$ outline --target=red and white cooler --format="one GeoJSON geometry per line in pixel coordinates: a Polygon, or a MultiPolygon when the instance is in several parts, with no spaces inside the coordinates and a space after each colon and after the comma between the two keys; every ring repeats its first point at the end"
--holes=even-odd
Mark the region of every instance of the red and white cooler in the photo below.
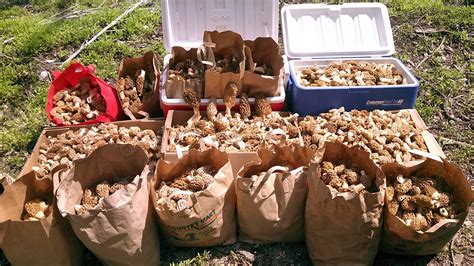
{"type": "MultiPolygon", "coordinates": [[[[245,0],[239,1],[217,0],[210,1],[202,0],[161,0],[163,35],[163,40],[168,53],[175,46],[180,46],[186,49],[198,47],[202,44],[203,35],[204,31],[224,31],[231,30],[240,34],[244,40],[253,40],[258,37],[272,37],[278,44],[279,6],[279,0],[245,0]]],[[[172,54],[167,54],[164,59],[161,80],[160,104],[165,116],[169,110],[191,110],[192,108],[181,99],[167,98],[165,89],[168,75],[167,66],[172,54]]],[[[285,107],[285,91],[289,74],[289,69],[284,56],[285,66],[279,82],[280,91],[279,95],[267,98],[274,111],[282,111],[285,107]]],[[[205,110],[210,100],[202,98],[200,109],[205,110]]],[[[222,98],[217,100],[218,110],[225,110],[222,98]]],[[[251,105],[255,102],[255,98],[248,98],[251,105]]],[[[233,109],[238,109],[239,99],[237,99],[237,104],[233,109]]]]}

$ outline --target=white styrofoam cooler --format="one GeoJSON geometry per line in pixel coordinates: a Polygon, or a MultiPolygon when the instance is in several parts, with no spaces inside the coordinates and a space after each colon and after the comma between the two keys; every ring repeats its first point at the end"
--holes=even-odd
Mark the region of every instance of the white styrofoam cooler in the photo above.
{"type": "MultiPolygon", "coordinates": [[[[278,0],[165,0],[161,0],[162,19],[163,31],[163,38],[166,50],[170,52],[173,46],[180,46],[188,49],[202,45],[203,35],[204,31],[211,31],[215,30],[220,31],[232,30],[241,34],[244,40],[252,40],[258,37],[272,37],[278,44],[278,30],[279,18],[278,14],[279,4],[278,0]]],[[[287,65],[285,62],[285,73],[281,82],[280,93],[278,96],[267,98],[274,110],[282,110],[285,105],[285,90],[289,74],[287,65]]],[[[191,108],[181,99],[170,99],[166,97],[166,92],[162,88],[161,92],[161,106],[166,116],[167,111],[172,109],[187,110],[191,108]]],[[[167,55],[164,59],[164,70],[161,77],[161,84],[164,89],[167,79],[167,66],[170,59],[171,55],[167,55]]],[[[201,109],[205,109],[208,103],[208,99],[201,99],[201,109]]],[[[217,102],[219,109],[224,109],[223,101],[218,99],[217,102]]],[[[254,102],[254,98],[248,98],[251,104],[254,102]]]]}
{"type": "Polygon", "coordinates": [[[314,4],[288,5],[282,8],[281,12],[285,52],[289,60],[290,76],[288,98],[291,110],[302,115],[322,113],[334,108],[344,107],[348,109],[364,109],[368,110],[379,109],[397,109],[414,108],[419,82],[403,63],[399,60],[389,56],[395,52],[394,43],[387,9],[385,5],[377,3],[352,3],[339,5],[314,4]],[[296,75],[302,69],[316,64],[321,67],[326,67],[330,62],[347,60],[365,61],[379,63],[389,63],[394,64],[406,80],[408,84],[398,85],[376,86],[357,86],[305,87],[301,85],[296,75]]]}

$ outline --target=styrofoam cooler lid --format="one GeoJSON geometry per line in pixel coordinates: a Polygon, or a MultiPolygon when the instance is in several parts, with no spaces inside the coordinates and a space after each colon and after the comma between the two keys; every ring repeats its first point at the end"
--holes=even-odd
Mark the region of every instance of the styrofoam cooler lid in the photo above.
{"type": "Polygon", "coordinates": [[[168,51],[171,51],[171,47],[176,46],[187,48],[197,47],[202,44],[203,34],[206,30],[211,31],[215,30],[220,31],[232,30],[241,34],[244,40],[252,40],[258,37],[271,37],[278,43],[278,27],[279,19],[278,12],[279,4],[278,0],[168,0],[161,0],[163,35],[165,47],[168,51]]]}
{"type": "Polygon", "coordinates": [[[282,8],[281,12],[285,53],[291,58],[317,58],[350,56],[355,57],[378,56],[385,56],[393,54],[395,49],[388,12],[385,5],[378,3],[348,3],[340,5],[313,4],[287,5],[282,8]]]}

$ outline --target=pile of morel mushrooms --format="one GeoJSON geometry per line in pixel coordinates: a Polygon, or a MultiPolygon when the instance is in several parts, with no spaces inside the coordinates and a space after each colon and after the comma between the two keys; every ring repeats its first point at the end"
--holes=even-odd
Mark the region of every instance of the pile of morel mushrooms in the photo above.
{"type": "Polygon", "coordinates": [[[270,104],[262,94],[256,95],[255,107],[256,115],[252,117],[249,101],[246,94],[240,95],[240,101],[239,112],[232,114],[230,109],[236,104],[238,89],[234,83],[230,83],[225,89],[223,99],[226,110],[224,114],[218,112],[215,98],[211,98],[207,108],[206,117],[202,118],[199,111],[200,100],[196,92],[191,89],[185,89],[183,96],[184,100],[193,107],[194,113],[193,117],[189,120],[187,125],[179,125],[169,128],[168,151],[186,151],[192,148],[196,148],[217,147],[223,150],[230,151],[256,151],[261,147],[273,144],[288,143],[299,140],[299,132],[297,122],[298,115],[293,115],[283,116],[278,113],[272,111],[270,104]]]}
{"type": "Polygon", "coordinates": [[[61,164],[71,167],[73,160],[85,157],[89,155],[96,149],[108,143],[125,144],[130,144],[140,146],[147,154],[150,159],[155,162],[159,159],[159,148],[161,141],[161,135],[147,129],[143,130],[138,127],[122,127],[112,124],[100,124],[98,127],[82,128],[76,131],[70,130],[56,136],[48,136],[45,143],[40,146],[38,159],[38,163],[32,168],[36,173],[40,177],[47,175],[55,167],[61,164]]]}
{"type": "Polygon", "coordinates": [[[153,84],[147,81],[145,78],[146,72],[142,69],[137,71],[133,77],[129,76],[123,77],[120,78],[117,83],[116,89],[122,105],[122,109],[128,109],[132,112],[139,112],[141,106],[144,101],[150,97],[153,93],[153,84]]]}
{"type": "Polygon", "coordinates": [[[169,182],[161,182],[159,189],[156,191],[158,200],[157,203],[158,209],[170,209],[178,211],[191,207],[193,203],[190,198],[192,194],[206,189],[214,180],[214,175],[218,171],[211,166],[207,165],[194,169],[188,169],[184,171],[182,175],[169,182]]]}
{"type": "Polygon", "coordinates": [[[81,204],[75,205],[74,207],[77,215],[81,215],[96,207],[102,199],[110,195],[123,188],[132,181],[133,178],[129,177],[122,178],[116,177],[109,182],[105,180],[88,188],[85,189],[83,196],[81,200],[81,204]]]}
{"type": "Polygon", "coordinates": [[[334,164],[328,161],[324,161],[319,164],[321,166],[318,168],[317,175],[325,184],[335,189],[339,192],[347,192],[362,193],[373,192],[377,190],[375,186],[374,177],[371,177],[368,175],[355,164],[347,166],[344,164],[334,164]]]}
{"type": "Polygon", "coordinates": [[[398,217],[408,226],[412,228],[416,231],[425,231],[437,223],[444,219],[453,218],[460,212],[460,207],[453,202],[453,196],[448,185],[443,179],[435,177],[409,176],[398,175],[386,189],[386,196],[388,204],[388,208],[389,212],[398,217]]]}
{"type": "Polygon", "coordinates": [[[369,153],[371,158],[378,164],[383,164],[393,162],[401,163],[416,159],[417,158],[408,151],[416,149],[423,151],[428,151],[422,136],[422,130],[416,127],[408,111],[404,110],[396,112],[389,112],[381,110],[368,111],[364,110],[352,110],[348,112],[342,108],[330,110],[328,113],[323,113],[315,117],[311,116],[306,116],[299,124],[303,140],[305,144],[314,150],[317,150],[324,147],[326,141],[341,143],[351,147],[357,145],[369,153]]]}
{"type": "Polygon", "coordinates": [[[345,62],[332,62],[325,68],[321,68],[316,65],[303,69],[298,76],[300,82],[303,86],[310,87],[343,86],[363,86],[386,85],[396,85],[407,84],[406,80],[395,66],[394,64],[380,64],[363,61],[349,61],[345,62]]]}
{"type": "Polygon", "coordinates": [[[22,218],[22,220],[27,221],[37,221],[45,219],[51,212],[50,205],[51,207],[51,200],[49,199],[47,200],[39,199],[28,200],[24,205],[24,214],[22,218]]]}
{"type": "Polygon", "coordinates": [[[98,116],[106,111],[106,104],[104,99],[100,93],[100,86],[94,82],[90,78],[86,77],[80,80],[79,84],[75,87],[66,88],[57,92],[53,97],[53,107],[50,113],[53,117],[60,120],[65,125],[78,124],[90,120],[96,119],[98,116]]]}

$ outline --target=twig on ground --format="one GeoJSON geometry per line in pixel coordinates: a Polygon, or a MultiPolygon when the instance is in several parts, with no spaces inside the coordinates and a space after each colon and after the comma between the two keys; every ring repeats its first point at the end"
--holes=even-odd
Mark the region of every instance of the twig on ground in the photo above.
{"type": "Polygon", "coordinates": [[[420,27],[416,27],[418,28],[415,28],[414,32],[420,34],[441,33],[445,33],[449,31],[442,29],[428,28],[424,29],[420,27]]]}
{"type": "Polygon", "coordinates": [[[443,36],[443,38],[441,42],[437,48],[431,53],[423,58],[418,64],[415,68],[416,69],[418,69],[424,62],[430,58],[440,49],[441,49],[444,43],[446,36],[443,36]]]}
{"type": "Polygon", "coordinates": [[[73,9],[79,6],[79,4],[75,3],[77,4],[75,4],[70,7],[63,10],[48,18],[42,20],[41,23],[44,24],[52,22],[52,20],[50,20],[64,13],[69,10],[73,9]]]}
{"type": "Polygon", "coordinates": [[[5,54],[1,53],[0,52],[0,57],[4,57],[8,59],[12,60],[13,58],[5,54]]]}
{"type": "Polygon", "coordinates": [[[52,23],[62,19],[69,19],[83,16],[92,13],[93,11],[101,9],[105,2],[105,0],[104,0],[96,7],[84,10],[74,10],[70,13],[66,13],[66,11],[77,8],[80,4],[76,4],[68,8],[63,10],[47,19],[42,20],[41,23],[44,24],[52,23]]]}
{"type": "Polygon", "coordinates": [[[97,8],[92,8],[84,10],[79,11],[75,11],[66,15],[63,17],[62,18],[70,19],[73,18],[81,17],[91,13],[96,10],[99,10],[103,7],[95,7],[97,8]]]}
{"type": "Polygon", "coordinates": [[[32,57],[34,60],[42,64],[57,64],[55,59],[51,59],[43,60],[45,61],[39,59],[35,57],[32,57]]]}
{"type": "Polygon", "coordinates": [[[443,93],[434,86],[424,78],[420,77],[420,80],[424,81],[427,85],[431,87],[435,92],[442,96],[444,100],[442,108],[444,113],[449,119],[454,120],[458,122],[462,122],[462,120],[461,119],[454,116],[450,111],[447,106],[449,101],[449,98],[443,93]]]}
{"type": "MultiPolygon", "coordinates": [[[[461,100],[453,99],[454,100],[454,104],[458,107],[460,107],[461,108],[457,110],[461,110],[463,109],[468,110],[471,108],[468,106],[463,102],[461,100]]],[[[472,119],[469,117],[465,115],[462,112],[458,112],[458,114],[461,118],[461,119],[465,121],[469,121],[469,123],[472,119]]],[[[469,113],[471,117],[474,114],[470,113],[469,113]]]]}
{"type": "Polygon", "coordinates": [[[3,41],[3,44],[7,44],[13,40],[14,39],[16,38],[14,37],[10,37],[12,38],[9,38],[3,41]]]}
{"type": "Polygon", "coordinates": [[[462,146],[471,147],[469,148],[474,148],[474,145],[464,142],[455,140],[448,138],[440,136],[439,135],[439,140],[445,142],[445,144],[456,144],[462,146]]]}
{"type": "Polygon", "coordinates": [[[398,30],[400,27],[400,25],[396,25],[398,26],[394,26],[392,30],[392,35],[396,35],[395,34],[398,30]]]}
{"type": "Polygon", "coordinates": [[[117,24],[121,19],[130,13],[134,10],[140,5],[147,1],[146,0],[142,0],[130,6],[125,12],[124,12],[113,21],[110,23],[94,36],[89,40],[81,45],[81,47],[77,50],[65,61],[61,64],[61,67],[68,63],[68,62],[74,58],[85,48],[93,42],[101,35],[105,32],[110,28],[117,24]]]}

